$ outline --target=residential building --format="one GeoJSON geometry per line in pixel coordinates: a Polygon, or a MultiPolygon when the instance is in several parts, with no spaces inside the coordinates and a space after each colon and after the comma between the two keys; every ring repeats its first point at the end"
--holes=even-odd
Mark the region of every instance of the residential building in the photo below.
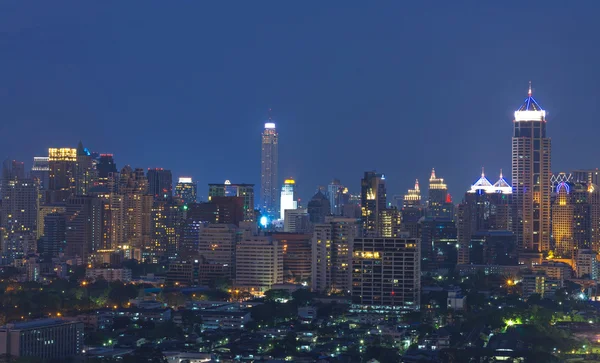
{"type": "Polygon", "coordinates": [[[269,237],[252,237],[243,240],[236,245],[236,274],[235,283],[236,287],[265,291],[271,288],[272,285],[283,283],[283,246],[280,242],[269,237]]]}
{"type": "Polygon", "coordinates": [[[88,268],[85,275],[86,279],[95,280],[102,279],[109,282],[117,281],[126,282],[130,282],[132,279],[132,270],[125,268],[88,268]]]}

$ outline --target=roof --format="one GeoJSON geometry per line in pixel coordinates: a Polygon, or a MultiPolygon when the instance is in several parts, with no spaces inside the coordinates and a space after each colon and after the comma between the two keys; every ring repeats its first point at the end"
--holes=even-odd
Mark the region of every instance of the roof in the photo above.
{"type": "Polygon", "coordinates": [[[531,92],[517,111],[543,111],[542,107],[540,106],[536,100],[532,97],[531,92]]]}
{"type": "Polygon", "coordinates": [[[0,328],[1,329],[9,329],[13,330],[38,328],[51,326],[55,325],[68,324],[73,323],[73,322],[61,319],[40,319],[36,320],[9,324],[0,328]]]}

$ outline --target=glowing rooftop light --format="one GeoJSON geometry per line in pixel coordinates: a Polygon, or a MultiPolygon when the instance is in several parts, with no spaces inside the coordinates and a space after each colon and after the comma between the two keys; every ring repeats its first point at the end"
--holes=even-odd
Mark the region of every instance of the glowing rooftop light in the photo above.
{"type": "Polygon", "coordinates": [[[192,183],[192,178],[190,177],[180,177],[179,179],[179,183],[192,183]]]}
{"type": "Polygon", "coordinates": [[[269,122],[270,123],[265,123],[265,129],[274,129],[276,128],[275,123],[269,122]]]}

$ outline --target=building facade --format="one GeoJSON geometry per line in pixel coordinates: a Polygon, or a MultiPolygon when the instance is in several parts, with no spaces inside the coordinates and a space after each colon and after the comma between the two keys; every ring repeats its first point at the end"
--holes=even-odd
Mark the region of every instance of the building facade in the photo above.
{"type": "Polygon", "coordinates": [[[251,289],[253,288],[258,291],[265,291],[270,289],[272,285],[283,283],[283,246],[280,242],[269,237],[251,237],[238,243],[236,247],[236,274],[235,283],[236,287],[251,289]]]}
{"type": "Polygon", "coordinates": [[[254,201],[254,184],[232,184],[228,179],[222,184],[209,184],[208,200],[211,201],[213,197],[242,197],[244,201],[244,221],[251,222],[255,222],[254,201]]]}
{"type": "Polygon", "coordinates": [[[387,207],[386,202],[387,198],[385,182],[385,176],[374,171],[369,172],[365,172],[362,180],[361,181],[361,215],[363,235],[376,235],[377,231],[379,212],[387,207]]]}
{"type": "Polygon", "coordinates": [[[274,122],[269,117],[269,121],[265,123],[263,132],[261,138],[262,139],[261,146],[261,212],[272,217],[277,216],[279,212],[278,201],[279,194],[278,169],[278,133],[274,122]]]}
{"type": "Polygon", "coordinates": [[[193,182],[191,177],[180,177],[176,186],[175,191],[175,195],[178,201],[184,204],[188,204],[195,203],[197,199],[197,183],[193,182]]]}

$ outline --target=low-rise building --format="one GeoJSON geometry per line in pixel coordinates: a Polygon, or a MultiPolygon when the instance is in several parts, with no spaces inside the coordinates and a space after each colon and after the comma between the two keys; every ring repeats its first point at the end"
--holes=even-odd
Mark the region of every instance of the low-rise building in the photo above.
{"type": "Polygon", "coordinates": [[[454,310],[461,311],[466,309],[466,302],[467,300],[465,295],[463,295],[461,290],[459,289],[456,289],[448,291],[447,303],[447,307],[454,310]]]}
{"type": "Polygon", "coordinates": [[[91,268],[86,270],[86,279],[94,280],[103,279],[110,282],[117,281],[126,282],[130,282],[132,278],[132,274],[130,269],[122,268],[91,268]]]}
{"type": "Polygon", "coordinates": [[[14,357],[35,357],[44,360],[49,360],[53,359],[62,361],[76,356],[82,353],[84,345],[84,325],[80,322],[69,321],[64,319],[42,319],[19,323],[8,324],[0,328],[0,355],[6,355],[14,357]]]}

